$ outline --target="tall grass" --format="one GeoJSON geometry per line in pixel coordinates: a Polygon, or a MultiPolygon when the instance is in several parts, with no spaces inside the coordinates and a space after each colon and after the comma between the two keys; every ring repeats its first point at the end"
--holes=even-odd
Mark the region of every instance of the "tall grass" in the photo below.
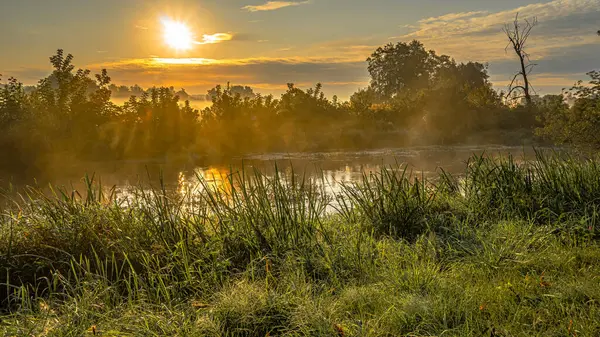
{"type": "Polygon", "coordinates": [[[497,336],[530,335],[592,336],[600,334],[600,289],[598,283],[600,252],[598,222],[600,171],[596,161],[539,153],[534,161],[520,162],[512,158],[471,157],[463,175],[453,176],[442,171],[439,178],[431,179],[415,176],[405,166],[391,167],[364,176],[357,184],[345,184],[335,205],[322,184],[296,174],[286,175],[278,171],[271,178],[258,171],[233,172],[221,178],[227,183],[217,186],[198,176],[198,188],[175,194],[162,183],[156,187],[138,186],[123,200],[92,177],[85,177],[87,189],[79,193],[63,189],[29,190],[5,210],[0,221],[0,298],[3,311],[0,329],[4,335],[102,335],[322,336],[480,335],[497,336]],[[332,215],[325,210],[334,204],[338,212],[332,215]]]}

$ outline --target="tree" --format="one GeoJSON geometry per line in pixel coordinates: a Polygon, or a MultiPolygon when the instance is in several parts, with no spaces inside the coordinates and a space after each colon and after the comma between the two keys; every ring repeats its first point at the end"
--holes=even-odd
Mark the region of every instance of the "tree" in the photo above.
{"type": "Polygon", "coordinates": [[[175,93],[175,95],[179,96],[180,100],[184,101],[189,99],[190,97],[190,96],[183,87],[180,90],[175,93]]]}
{"type": "MultiPolygon", "coordinates": [[[[254,98],[256,95],[251,87],[238,85],[231,86],[228,82],[225,90],[229,92],[232,96],[239,95],[241,99],[249,98],[254,98]]],[[[217,86],[208,91],[206,97],[207,100],[211,100],[219,95],[218,91],[222,89],[221,85],[217,85],[217,86]]]]}
{"type": "Polygon", "coordinates": [[[251,87],[247,86],[235,85],[237,86],[232,86],[230,89],[231,93],[235,94],[239,94],[242,98],[252,98],[256,95],[251,87]]]}
{"type": "Polygon", "coordinates": [[[537,18],[534,17],[532,21],[525,19],[525,24],[519,23],[518,12],[512,25],[506,24],[503,30],[509,41],[505,49],[506,51],[511,46],[520,61],[520,69],[513,77],[508,89],[507,98],[525,98],[527,104],[529,107],[532,103],[531,95],[532,87],[528,77],[532,71],[536,64],[531,63],[529,55],[526,51],[526,44],[532,30],[537,24],[537,18]],[[521,95],[514,97],[511,96],[516,92],[521,92],[521,95]]]}
{"type": "Polygon", "coordinates": [[[358,114],[362,114],[367,113],[373,104],[377,104],[380,100],[376,92],[370,87],[363,89],[361,89],[353,94],[350,98],[350,106],[353,111],[358,114]]]}
{"type": "Polygon", "coordinates": [[[26,111],[25,103],[26,101],[26,95],[24,91],[22,83],[18,82],[15,78],[12,77],[8,79],[8,83],[0,86],[0,130],[4,130],[6,127],[10,127],[17,121],[23,118],[26,111]]]}
{"type": "Polygon", "coordinates": [[[422,43],[415,40],[408,44],[406,43],[388,44],[383,47],[378,48],[367,60],[368,64],[368,70],[371,76],[371,87],[379,94],[387,98],[391,98],[396,95],[402,90],[411,89],[419,90],[420,89],[428,88],[436,70],[436,66],[440,64],[440,60],[433,51],[426,51],[422,43]]]}
{"type": "Polygon", "coordinates": [[[572,107],[564,103],[564,96],[558,96],[552,100],[544,103],[540,108],[541,113],[540,117],[543,127],[536,130],[536,133],[540,136],[555,143],[562,144],[568,144],[576,147],[596,149],[600,148],[600,71],[592,71],[587,74],[591,78],[588,84],[583,84],[583,81],[579,81],[574,87],[569,90],[570,96],[576,98],[572,107]]]}

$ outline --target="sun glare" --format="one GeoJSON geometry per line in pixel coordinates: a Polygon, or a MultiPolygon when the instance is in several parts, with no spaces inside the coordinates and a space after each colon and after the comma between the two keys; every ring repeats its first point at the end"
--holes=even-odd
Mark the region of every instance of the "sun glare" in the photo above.
{"type": "Polygon", "coordinates": [[[192,48],[194,44],[194,37],[191,31],[184,23],[165,18],[162,20],[163,28],[163,37],[166,44],[170,47],[177,50],[188,50],[192,48]]]}

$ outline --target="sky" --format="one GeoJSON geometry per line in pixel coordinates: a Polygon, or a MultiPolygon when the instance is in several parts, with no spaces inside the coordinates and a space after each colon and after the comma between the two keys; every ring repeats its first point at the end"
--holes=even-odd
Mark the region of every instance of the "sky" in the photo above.
{"type": "Polygon", "coordinates": [[[537,63],[531,83],[539,94],[556,93],[580,80],[586,80],[585,72],[600,68],[600,38],[596,33],[600,28],[600,0],[311,0],[279,1],[257,0],[0,0],[0,71],[3,80],[12,75],[25,84],[34,84],[52,70],[48,59],[59,48],[74,55],[76,67],[98,71],[106,67],[115,84],[150,86],[164,85],[185,88],[190,93],[201,94],[218,84],[250,85],[258,92],[280,94],[290,82],[305,88],[321,82],[328,96],[336,95],[345,100],[356,90],[367,86],[369,81],[366,59],[377,47],[390,43],[407,42],[416,39],[439,54],[448,54],[459,62],[474,61],[488,63],[491,79],[499,90],[507,85],[518,65],[514,55],[505,51],[507,41],[501,29],[519,13],[521,18],[537,17],[539,24],[534,28],[528,49],[532,62],[537,63]],[[195,44],[188,50],[174,49],[165,37],[165,21],[183,23],[194,36],[195,44]]]}

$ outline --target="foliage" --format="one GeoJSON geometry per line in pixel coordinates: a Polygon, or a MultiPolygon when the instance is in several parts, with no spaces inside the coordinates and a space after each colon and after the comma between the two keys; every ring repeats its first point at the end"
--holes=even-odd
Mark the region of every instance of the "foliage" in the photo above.
{"type": "Polygon", "coordinates": [[[0,335],[196,335],[219,336],[311,335],[328,336],[477,335],[597,335],[600,297],[597,279],[600,257],[598,218],[600,170],[596,161],[580,161],[540,153],[536,161],[520,163],[513,159],[471,158],[462,178],[442,174],[437,180],[416,180],[401,166],[367,176],[361,185],[347,185],[336,203],[341,213],[325,214],[322,208],[331,203],[319,191],[320,183],[283,175],[267,177],[259,173],[238,172],[228,176],[230,186],[217,190],[199,177],[203,189],[171,194],[163,187],[138,186],[127,203],[91,179],[86,179],[88,190],[75,193],[58,190],[49,195],[33,189],[0,216],[0,292],[2,309],[0,335]]]}
{"type": "Polygon", "coordinates": [[[389,99],[402,90],[407,89],[411,89],[416,90],[428,88],[434,79],[438,69],[444,66],[442,58],[438,57],[433,51],[426,51],[421,43],[415,40],[408,44],[406,43],[388,44],[383,47],[378,48],[367,60],[368,64],[368,70],[372,78],[371,86],[377,93],[389,99]]]}
{"type": "Polygon", "coordinates": [[[391,44],[377,49],[367,61],[372,78],[371,85],[356,92],[348,102],[339,101],[337,97],[327,98],[320,83],[304,91],[291,83],[280,97],[259,95],[248,86],[216,86],[200,99],[211,99],[212,105],[200,111],[195,110],[187,98],[199,98],[173,87],[147,88],[114,85],[106,70],[92,77],[89,70],[75,68],[72,55],[65,55],[61,49],[49,59],[55,70],[34,87],[23,87],[15,78],[0,87],[0,144],[4,150],[3,158],[18,158],[0,161],[0,170],[46,172],[51,168],[61,169],[61,164],[74,161],[135,159],[188,160],[271,151],[317,151],[339,149],[358,149],[393,146],[492,142],[518,144],[531,139],[536,110],[506,105],[490,83],[486,65],[475,62],[457,63],[449,56],[427,51],[419,41],[391,44]],[[113,103],[113,97],[128,98],[121,106],[113,103]]]}
{"type": "Polygon", "coordinates": [[[551,97],[542,104],[540,119],[543,126],[536,130],[537,134],[544,138],[556,143],[570,145],[584,149],[597,149],[600,145],[600,72],[596,71],[592,71],[587,74],[591,78],[588,85],[584,85],[581,81],[568,91],[565,96],[573,98],[574,102],[570,107],[566,104],[564,95],[551,97]]]}
{"type": "Polygon", "coordinates": [[[112,88],[111,79],[105,69],[92,78],[89,70],[75,69],[72,55],[65,55],[61,49],[49,59],[54,69],[49,76],[39,81],[38,85],[27,94],[22,85],[13,78],[0,89],[0,128],[8,130],[0,136],[0,144],[13,152],[3,153],[4,159],[11,157],[22,158],[20,169],[47,167],[64,160],[75,158],[81,160],[107,160],[123,158],[156,156],[180,152],[193,143],[194,139],[197,112],[187,103],[180,105],[179,100],[171,88],[153,88],[141,93],[139,98],[133,97],[121,107],[111,103],[112,88]]]}

